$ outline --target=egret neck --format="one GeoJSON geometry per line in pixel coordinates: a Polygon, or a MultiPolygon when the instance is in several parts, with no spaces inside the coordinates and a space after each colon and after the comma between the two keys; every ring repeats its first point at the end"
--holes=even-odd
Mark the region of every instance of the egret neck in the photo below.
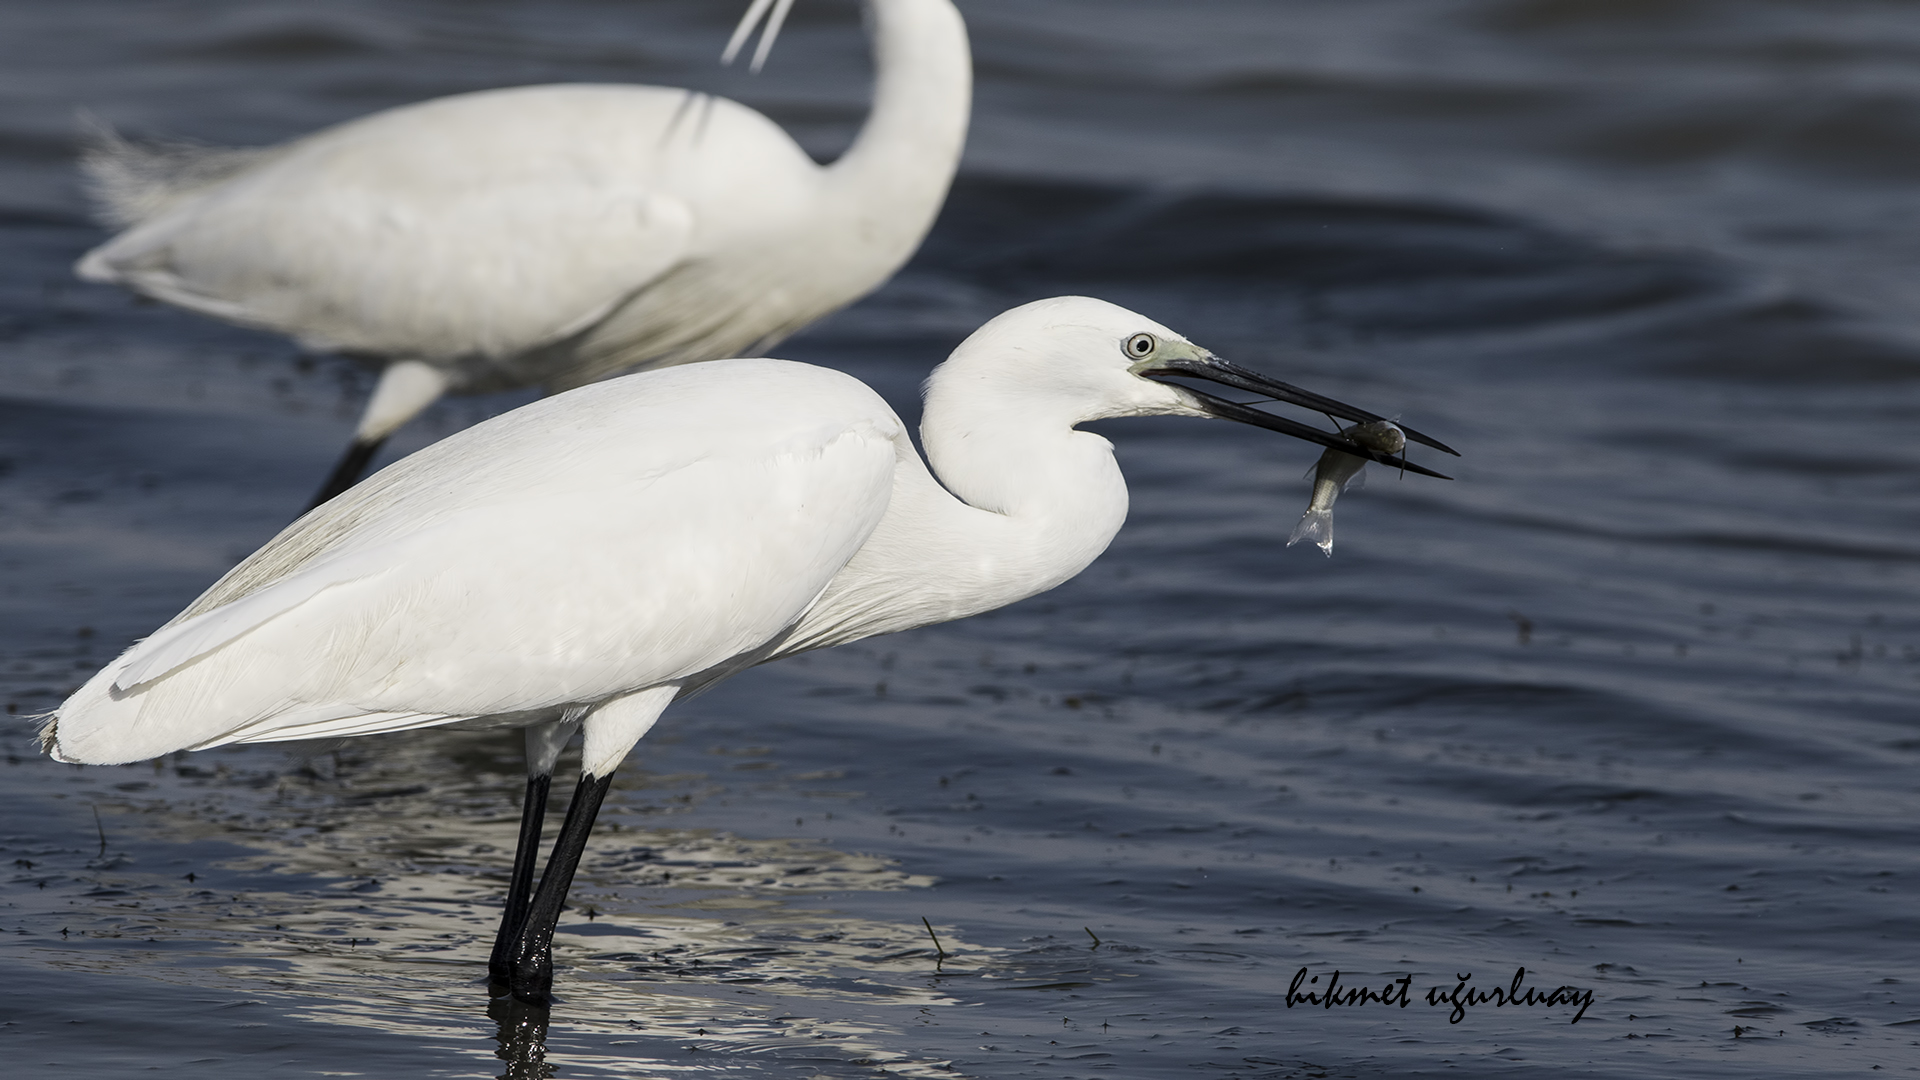
{"type": "Polygon", "coordinates": [[[868,541],[776,652],[780,655],[982,613],[1053,588],[1079,573],[1105,550],[1125,520],[1130,500],[1109,440],[1074,428],[1081,422],[1115,416],[1193,412],[1164,387],[1138,379],[1119,393],[1093,392],[1071,380],[1071,369],[992,334],[976,334],[928,379],[921,435],[933,473],[903,437],[888,512],[868,541]]]}
{"type": "Polygon", "coordinates": [[[964,405],[954,402],[935,385],[929,392],[922,437],[933,472],[951,495],[935,501],[938,532],[953,545],[926,569],[957,600],[955,618],[989,610],[1050,589],[1075,576],[1104,551],[1123,524],[1130,504],[1126,485],[1108,439],[1072,427],[1085,417],[1042,400],[996,401],[985,395],[970,395],[964,405]]]}
{"type": "Polygon", "coordinates": [[[863,244],[893,251],[887,274],[909,257],[942,205],[963,146],[969,119],[972,79],[969,45],[965,24],[949,0],[870,0],[868,7],[876,71],[871,111],[855,141],[825,172],[828,197],[841,204],[863,244]]]}

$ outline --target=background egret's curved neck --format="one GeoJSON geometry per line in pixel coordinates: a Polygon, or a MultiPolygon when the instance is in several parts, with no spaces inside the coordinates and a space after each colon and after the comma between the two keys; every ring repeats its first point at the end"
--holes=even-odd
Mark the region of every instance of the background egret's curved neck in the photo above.
{"type": "Polygon", "coordinates": [[[970,110],[972,71],[966,27],[950,0],[868,0],[877,76],[870,115],[853,144],[829,169],[830,182],[855,197],[880,197],[897,206],[902,201],[925,202],[929,219],[942,202],[965,139],[970,110]]]}

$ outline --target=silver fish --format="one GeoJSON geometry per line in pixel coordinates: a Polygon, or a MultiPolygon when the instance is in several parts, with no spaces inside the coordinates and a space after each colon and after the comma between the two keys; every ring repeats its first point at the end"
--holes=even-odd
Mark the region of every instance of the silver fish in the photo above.
{"type": "MultiPolygon", "coordinates": [[[[1314,470],[1313,491],[1308,508],[1286,543],[1290,546],[1304,539],[1311,539],[1330,557],[1333,543],[1332,506],[1339,495],[1361,472],[1369,461],[1329,448],[1320,458],[1314,470]]],[[[1402,453],[1407,440],[1399,427],[1383,420],[1353,425],[1342,430],[1341,434],[1361,446],[1391,454],[1402,453]]]]}

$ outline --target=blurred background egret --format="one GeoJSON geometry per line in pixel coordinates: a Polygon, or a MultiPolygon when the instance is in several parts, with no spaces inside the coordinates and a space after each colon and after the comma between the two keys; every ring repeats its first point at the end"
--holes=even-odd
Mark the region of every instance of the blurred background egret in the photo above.
{"type": "MultiPolygon", "coordinates": [[[[875,0],[870,6],[876,64],[872,105],[859,137],[824,169],[764,117],[728,99],[681,88],[614,84],[511,87],[442,97],[376,113],[272,147],[237,149],[125,139],[102,124],[83,160],[98,217],[125,230],[81,258],[76,273],[219,319],[291,335],[306,347],[362,358],[380,373],[348,448],[313,501],[324,502],[354,484],[392,433],[445,393],[474,394],[534,385],[555,393],[627,370],[765,353],[793,332],[877,287],[912,254],[942,204],[964,143],[972,80],[964,25],[948,0],[875,0]]],[[[758,32],[750,70],[761,70],[794,1],[757,0],[748,7],[721,57],[728,64],[758,32]]]]}

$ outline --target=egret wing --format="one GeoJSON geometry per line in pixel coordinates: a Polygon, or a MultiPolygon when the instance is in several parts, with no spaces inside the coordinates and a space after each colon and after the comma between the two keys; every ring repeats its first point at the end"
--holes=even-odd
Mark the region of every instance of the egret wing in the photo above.
{"type": "Polygon", "coordinates": [[[376,731],[559,708],[682,680],[760,649],[787,633],[866,540],[885,512],[904,429],[877,395],[845,375],[777,361],[725,361],[620,379],[549,398],[451,437],[378,474],[357,501],[307,516],[235,570],[181,618],[101,672],[59,710],[52,739],[67,761],[135,761],[179,748],[376,731]]]}
{"type": "Polygon", "coordinates": [[[389,568],[379,551],[358,553],[355,557],[333,560],[202,614],[171,623],[131,648],[119,659],[112,689],[120,693],[168,674],[275,617],[303,604],[322,590],[378,574],[389,568]]]}

